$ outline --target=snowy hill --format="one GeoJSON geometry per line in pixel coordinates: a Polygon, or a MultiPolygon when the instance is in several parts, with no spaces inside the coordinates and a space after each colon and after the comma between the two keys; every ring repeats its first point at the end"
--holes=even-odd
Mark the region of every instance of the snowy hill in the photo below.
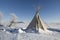
{"type": "MultiPolygon", "coordinates": [[[[56,27],[51,28],[53,27],[48,27],[48,30],[53,31],[46,34],[47,33],[11,33],[7,31],[4,31],[0,30],[0,40],[60,40],[60,32],[58,31],[60,31],[59,27],[54,28],[56,27]],[[49,28],[50,28],[50,29],[49,30],[49,28]]],[[[21,31],[21,30],[20,29],[20,31],[21,31]]]]}
{"type": "Polygon", "coordinates": [[[60,36],[60,33],[47,34],[41,34],[29,33],[20,33],[14,34],[5,32],[1,32],[0,30],[0,40],[60,40],[59,38],[60,38],[59,34],[60,36]]]}

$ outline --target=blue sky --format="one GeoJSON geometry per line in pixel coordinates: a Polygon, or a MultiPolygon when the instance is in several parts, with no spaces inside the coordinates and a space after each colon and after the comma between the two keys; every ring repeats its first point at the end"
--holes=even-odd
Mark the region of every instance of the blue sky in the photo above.
{"type": "Polygon", "coordinates": [[[14,13],[20,18],[17,20],[30,22],[32,19],[35,13],[35,10],[38,5],[40,5],[41,9],[39,13],[39,14],[43,21],[48,22],[60,22],[60,0],[0,0],[0,11],[4,14],[4,18],[5,20],[9,19],[9,15],[12,13],[14,13]]]}

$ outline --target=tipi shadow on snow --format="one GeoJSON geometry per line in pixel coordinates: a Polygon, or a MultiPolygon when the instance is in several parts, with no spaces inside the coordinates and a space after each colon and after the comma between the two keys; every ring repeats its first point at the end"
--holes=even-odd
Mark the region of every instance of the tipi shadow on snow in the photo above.
{"type": "Polygon", "coordinates": [[[55,28],[46,28],[51,31],[60,32],[60,30],[55,28]]]}

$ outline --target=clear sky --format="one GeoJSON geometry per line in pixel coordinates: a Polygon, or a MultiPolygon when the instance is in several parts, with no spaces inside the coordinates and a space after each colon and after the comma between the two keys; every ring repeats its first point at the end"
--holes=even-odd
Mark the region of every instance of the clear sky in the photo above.
{"type": "Polygon", "coordinates": [[[60,22],[60,0],[0,0],[0,11],[4,14],[4,18],[5,20],[9,19],[9,15],[12,13],[14,13],[18,16],[20,21],[25,21],[30,22],[32,19],[35,13],[35,10],[38,5],[42,6],[41,7],[41,9],[39,13],[41,18],[42,18],[43,21],[48,22],[60,22]]]}

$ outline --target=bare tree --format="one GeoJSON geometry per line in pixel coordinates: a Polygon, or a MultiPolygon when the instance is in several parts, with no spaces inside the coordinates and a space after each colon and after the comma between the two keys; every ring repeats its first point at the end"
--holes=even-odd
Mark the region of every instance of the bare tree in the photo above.
{"type": "Polygon", "coordinates": [[[10,24],[9,26],[10,28],[12,24],[17,20],[17,16],[13,13],[11,14],[10,15],[10,24]]]}
{"type": "Polygon", "coordinates": [[[0,12],[0,25],[2,25],[2,20],[3,16],[2,12],[0,12]]]}
{"type": "Polygon", "coordinates": [[[12,21],[16,21],[18,17],[13,13],[11,14],[10,15],[10,20],[12,21]]]}
{"type": "Polygon", "coordinates": [[[15,28],[16,26],[17,23],[22,23],[24,22],[19,22],[17,21],[18,17],[13,13],[10,15],[10,23],[9,27],[11,27],[13,25],[15,28]]]}

